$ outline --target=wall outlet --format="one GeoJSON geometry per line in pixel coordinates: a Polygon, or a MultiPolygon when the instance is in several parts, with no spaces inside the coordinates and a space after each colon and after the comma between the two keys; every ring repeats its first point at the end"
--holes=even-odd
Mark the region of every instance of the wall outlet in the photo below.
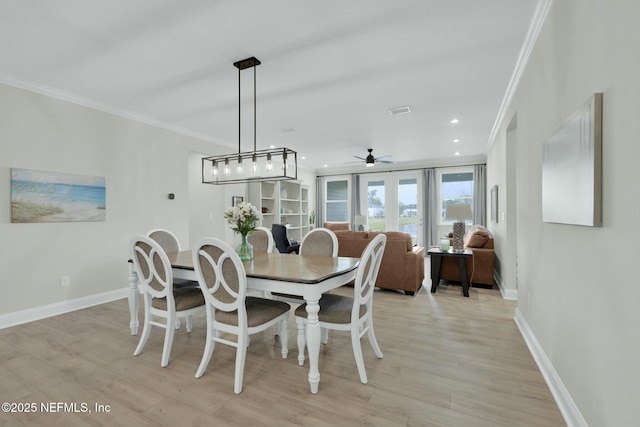
{"type": "Polygon", "coordinates": [[[60,283],[61,287],[69,287],[70,285],[70,277],[68,276],[62,276],[60,280],[60,283]]]}

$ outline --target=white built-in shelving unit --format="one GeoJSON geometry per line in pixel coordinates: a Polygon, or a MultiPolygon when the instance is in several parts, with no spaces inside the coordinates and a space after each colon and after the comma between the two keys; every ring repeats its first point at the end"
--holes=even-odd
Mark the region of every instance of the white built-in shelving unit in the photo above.
{"type": "Polygon", "coordinates": [[[262,211],[262,219],[259,225],[270,229],[274,222],[287,225],[289,239],[301,241],[309,230],[309,188],[298,181],[286,181],[266,182],[249,183],[248,189],[250,202],[262,211]]]}

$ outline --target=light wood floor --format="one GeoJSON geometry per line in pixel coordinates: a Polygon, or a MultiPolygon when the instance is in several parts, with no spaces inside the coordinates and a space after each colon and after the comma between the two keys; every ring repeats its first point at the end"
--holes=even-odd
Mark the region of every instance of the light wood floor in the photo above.
{"type": "MultiPolygon", "coordinates": [[[[176,331],[169,367],[160,368],[163,332],[155,327],[141,356],[132,356],[139,337],[130,336],[127,300],[123,300],[39,321],[0,330],[0,398],[3,402],[38,403],[37,413],[0,413],[0,426],[221,426],[228,425],[249,426],[345,426],[358,425],[389,426],[560,426],[566,425],[513,320],[515,302],[502,300],[499,290],[471,289],[471,298],[463,298],[459,287],[443,287],[433,296],[425,286],[414,298],[390,291],[376,291],[374,302],[375,330],[385,358],[377,360],[365,337],[363,349],[369,384],[360,384],[347,333],[331,332],[329,343],[321,348],[320,365],[321,379],[319,395],[310,395],[307,377],[308,367],[298,367],[294,319],[290,321],[289,359],[281,359],[279,347],[271,332],[254,335],[247,355],[243,394],[233,394],[234,349],[219,344],[202,379],[193,378],[204,349],[205,325],[202,317],[194,320],[194,332],[176,331]],[[83,402],[91,412],[42,413],[39,402],[75,403],[81,412],[83,402]],[[96,413],[95,404],[108,406],[109,412],[96,413]]],[[[351,292],[350,287],[337,292],[351,292]]]]}

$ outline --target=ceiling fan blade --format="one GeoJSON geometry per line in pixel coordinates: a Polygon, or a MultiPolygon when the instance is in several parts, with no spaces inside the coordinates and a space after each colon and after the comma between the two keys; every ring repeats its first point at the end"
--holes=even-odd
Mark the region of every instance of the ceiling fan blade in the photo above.
{"type": "Polygon", "coordinates": [[[376,163],[393,164],[396,162],[389,160],[383,160],[375,159],[376,163]]]}
{"type": "Polygon", "coordinates": [[[379,160],[389,157],[391,157],[391,155],[384,155],[382,156],[374,158],[377,160],[379,160]]]}
{"type": "Polygon", "coordinates": [[[363,161],[367,160],[366,159],[358,156],[352,156],[355,158],[359,159],[363,161]]]}

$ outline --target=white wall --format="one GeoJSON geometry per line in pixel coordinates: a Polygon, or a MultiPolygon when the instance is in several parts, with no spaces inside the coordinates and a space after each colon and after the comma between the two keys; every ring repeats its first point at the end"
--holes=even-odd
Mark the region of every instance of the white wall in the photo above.
{"type": "Polygon", "coordinates": [[[640,368],[637,361],[640,354],[639,311],[640,289],[636,281],[638,261],[636,224],[640,221],[640,178],[638,174],[640,122],[640,57],[637,53],[640,45],[640,1],[565,0],[553,2],[501,127],[490,149],[488,163],[490,169],[488,187],[496,184],[507,189],[509,176],[503,162],[507,157],[507,128],[511,119],[517,116],[516,172],[517,200],[501,193],[509,207],[517,209],[517,230],[508,229],[508,222],[493,228],[501,244],[509,239],[508,233],[517,232],[517,282],[518,304],[516,316],[545,373],[571,425],[624,426],[639,425],[640,368]],[[603,177],[603,227],[588,227],[543,223],[541,217],[541,143],[594,92],[604,92],[603,177]]]}
{"type": "Polygon", "coordinates": [[[187,189],[187,162],[189,150],[216,147],[209,143],[106,113],[10,86],[0,85],[0,271],[0,285],[5,291],[10,288],[0,300],[0,315],[125,288],[127,283],[129,240],[135,233],[144,233],[151,228],[162,227],[172,229],[182,241],[187,241],[189,234],[189,201],[187,189]],[[106,222],[47,223],[15,224],[10,223],[10,167],[106,177],[106,222]],[[60,286],[60,276],[70,276],[71,286],[64,288],[60,286]],[[168,200],[168,193],[175,193],[175,200],[168,200]]]}
{"type": "MultiPolygon", "coordinates": [[[[0,288],[6,291],[0,302],[0,327],[42,315],[50,314],[126,294],[128,273],[129,241],[134,234],[142,234],[153,228],[168,228],[176,234],[186,249],[202,236],[218,236],[233,244],[235,237],[223,218],[223,212],[231,203],[231,195],[245,195],[245,184],[218,186],[201,184],[201,153],[209,155],[222,154],[230,148],[27,90],[0,84],[0,272],[0,288]],[[10,171],[11,167],[106,177],[106,222],[12,224],[10,216],[10,171]],[[61,276],[70,276],[71,286],[63,288],[59,285],[61,276]],[[175,193],[175,200],[168,200],[168,193],[175,193]]],[[[315,205],[315,174],[301,169],[299,175],[310,188],[311,203],[315,205]]],[[[123,319],[123,329],[127,328],[129,319],[123,319]]]]}

